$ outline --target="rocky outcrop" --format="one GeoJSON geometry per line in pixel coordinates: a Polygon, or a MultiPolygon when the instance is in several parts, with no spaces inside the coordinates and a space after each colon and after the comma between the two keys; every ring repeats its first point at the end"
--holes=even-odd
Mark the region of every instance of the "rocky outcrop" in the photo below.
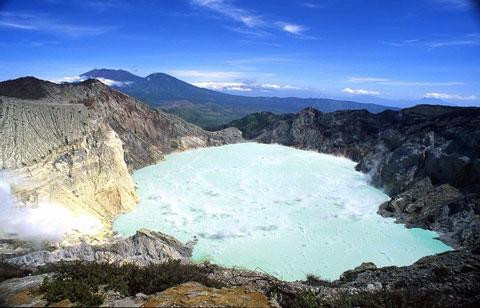
{"type": "Polygon", "coordinates": [[[31,268],[59,262],[80,261],[121,264],[128,263],[132,263],[140,266],[144,266],[153,263],[160,263],[169,260],[180,260],[188,263],[192,253],[193,243],[183,244],[171,236],[157,232],[146,230],[139,230],[135,235],[125,239],[113,239],[108,241],[104,244],[95,244],[82,243],[78,245],[68,246],[50,250],[38,250],[26,254],[5,259],[4,262],[24,268],[31,268]]]}
{"type": "Polygon", "coordinates": [[[190,282],[174,287],[168,289],[156,295],[150,296],[140,307],[263,307],[267,308],[271,306],[267,297],[263,294],[257,291],[248,290],[244,288],[226,288],[218,289],[206,287],[198,283],[190,282]]]}
{"type": "Polygon", "coordinates": [[[387,111],[377,114],[373,114],[366,111],[342,111],[326,114],[310,108],[297,114],[277,115],[266,113],[254,114],[228,124],[242,130],[245,138],[267,143],[278,143],[304,149],[345,156],[357,162],[357,169],[370,175],[373,184],[384,189],[393,199],[381,207],[379,213],[386,216],[393,216],[410,226],[416,226],[441,232],[443,240],[454,247],[478,245],[480,240],[480,108],[466,108],[435,106],[418,106],[400,111],[387,111]]]}
{"type": "Polygon", "coordinates": [[[212,146],[241,141],[241,134],[239,130],[232,128],[216,132],[207,132],[174,116],[154,109],[95,80],[90,80],[76,84],[56,84],[29,77],[0,83],[0,169],[7,170],[14,194],[26,206],[34,206],[44,200],[67,207],[77,213],[88,213],[101,219],[107,228],[116,215],[131,210],[138,201],[129,171],[158,162],[167,153],[198,147],[212,146]]]}
{"type": "Polygon", "coordinates": [[[405,296],[411,297],[418,306],[422,305],[422,300],[426,299],[440,307],[456,307],[471,306],[480,303],[480,257],[478,249],[473,250],[463,250],[448,252],[433,256],[424,257],[410,266],[398,267],[394,266],[378,268],[373,264],[364,264],[343,274],[339,280],[332,282],[332,287],[338,288],[364,290],[375,293],[387,289],[391,295],[401,291],[405,296]]]}
{"type": "Polygon", "coordinates": [[[40,287],[44,280],[50,274],[45,274],[41,275],[38,275],[16,278],[0,282],[0,305],[7,307],[16,307],[20,306],[27,307],[44,307],[49,303],[42,298],[43,297],[35,292],[40,287]]]}
{"type": "Polygon", "coordinates": [[[477,192],[467,191],[463,191],[449,184],[445,184],[434,186],[428,177],[415,183],[408,189],[394,196],[390,201],[383,203],[380,207],[378,212],[385,217],[395,217],[400,221],[410,227],[419,227],[438,231],[442,240],[451,246],[455,247],[460,245],[470,247],[478,246],[480,231],[480,196],[477,192]]]}

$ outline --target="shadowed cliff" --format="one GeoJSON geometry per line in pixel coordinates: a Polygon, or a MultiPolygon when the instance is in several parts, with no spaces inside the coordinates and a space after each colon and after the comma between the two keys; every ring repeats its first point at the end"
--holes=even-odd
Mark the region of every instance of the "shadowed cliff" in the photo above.
{"type": "Polygon", "coordinates": [[[373,184],[384,189],[392,197],[392,201],[382,205],[379,212],[386,216],[394,216],[409,226],[416,226],[441,232],[444,241],[453,246],[479,245],[480,232],[480,108],[467,108],[421,105],[399,111],[385,111],[376,115],[364,110],[323,113],[311,108],[306,109],[297,114],[275,115],[271,113],[261,113],[253,114],[229,124],[240,129],[245,138],[267,143],[276,143],[338,155],[345,156],[357,162],[357,170],[370,174],[373,184]]]}

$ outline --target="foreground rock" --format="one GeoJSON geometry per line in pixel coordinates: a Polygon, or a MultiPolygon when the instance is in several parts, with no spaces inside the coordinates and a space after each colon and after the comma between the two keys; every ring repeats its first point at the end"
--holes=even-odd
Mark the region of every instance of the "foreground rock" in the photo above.
{"type": "Polygon", "coordinates": [[[386,111],[375,115],[364,110],[356,111],[340,111],[332,113],[323,113],[310,108],[296,114],[276,115],[269,113],[254,114],[228,124],[242,130],[245,138],[267,143],[279,143],[284,145],[338,155],[342,155],[358,162],[357,169],[370,175],[374,184],[382,188],[392,197],[392,201],[381,207],[380,214],[394,217],[408,225],[438,231],[443,234],[442,240],[455,247],[480,245],[480,108],[466,108],[435,106],[418,106],[400,111],[386,111]]]}
{"type": "MultiPolygon", "coordinates": [[[[113,292],[107,293],[107,298],[102,306],[111,307],[266,307],[272,307],[271,302],[263,293],[245,288],[221,288],[223,289],[210,288],[195,282],[189,282],[168,289],[160,293],[149,295],[139,294],[134,297],[120,297],[113,292]]],[[[37,307],[46,307],[49,303],[41,297],[43,296],[37,292],[47,274],[29,277],[19,278],[0,283],[0,304],[16,307],[20,306],[37,307]]],[[[70,307],[75,305],[70,300],[65,299],[48,306],[52,307],[70,307]]]]}
{"type": "Polygon", "coordinates": [[[166,290],[156,295],[150,297],[140,306],[145,307],[266,307],[270,307],[268,299],[265,295],[257,291],[253,291],[242,288],[225,288],[221,289],[209,288],[197,283],[192,283],[183,284],[166,290]]]}
{"type": "Polygon", "coordinates": [[[44,300],[41,295],[35,293],[44,281],[44,278],[49,276],[45,274],[43,275],[39,275],[20,278],[16,278],[1,282],[0,285],[0,305],[4,305],[14,307],[14,306],[35,307],[42,307],[47,305],[47,301],[44,300]]]}
{"type": "Polygon", "coordinates": [[[117,239],[102,245],[96,245],[84,243],[78,245],[59,248],[52,251],[46,250],[40,250],[28,253],[24,255],[12,257],[13,258],[4,257],[5,262],[22,267],[31,268],[64,261],[66,262],[71,261],[103,262],[120,264],[131,263],[142,266],[154,263],[164,262],[170,259],[189,262],[192,252],[193,245],[189,243],[185,245],[172,237],[161,233],[143,229],[138,231],[135,235],[126,239],[117,239]]]}
{"type": "Polygon", "coordinates": [[[442,307],[456,307],[471,306],[480,303],[480,249],[473,250],[463,249],[463,250],[448,252],[433,256],[424,257],[410,266],[400,267],[393,266],[377,268],[372,264],[365,264],[343,274],[340,279],[331,284],[336,287],[361,289],[372,292],[388,291],[390,295],[400,294],[411,301],[410,305],[414,304],[420,306],[430,302],[442,307]]]}

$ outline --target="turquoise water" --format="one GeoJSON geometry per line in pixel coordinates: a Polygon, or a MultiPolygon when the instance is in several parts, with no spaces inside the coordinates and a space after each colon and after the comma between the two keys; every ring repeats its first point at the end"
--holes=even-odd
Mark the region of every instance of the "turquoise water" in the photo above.
{"type": "Polygon", "coordinates": [[[304,279],[306,274],[312,273],[327,279],[336,279],[344,271],[367,261],[373,262],[379,266],[394,265],[409,265],[424,256],[450,250],[448,246],[435,239],[436,233],[420,229],[408,229],[376,214],[379,204],[389,199],[382,191],[368,185],[367,176],[354,170],[355,163],[347,159],[276,145],[247,143],[211,148],[206,148],[168,155],[164,162],[138,170],[133,174],[141,201],[135,210],[116,219],[113,229],[124,235],[133,235],[138,228],[148,228],[170,234],[184,242],[198,238],[193,257],[197,261],[209,260],[217,264],[263,270],[285,280],[304,279]]]}

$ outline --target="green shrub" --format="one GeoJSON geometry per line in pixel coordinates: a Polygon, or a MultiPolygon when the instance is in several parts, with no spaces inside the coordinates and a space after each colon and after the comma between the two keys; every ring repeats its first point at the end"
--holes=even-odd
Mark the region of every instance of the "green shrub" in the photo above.
{"type": "Polygon", "coordinates": [[[44,298],[50,303],[58,302],[62,300],[67,299],[74,303],[78,303],[84,306],[98,306],[102,304],[104,300],[102,296],[97,293],[97,286],[89,285],[87,281],[80,281],[72,279],[66,279],[64,280],[56,278],[53,279],[45,278],[43,283],[39,290],[40,293],[42,293],[44,298]]]}

